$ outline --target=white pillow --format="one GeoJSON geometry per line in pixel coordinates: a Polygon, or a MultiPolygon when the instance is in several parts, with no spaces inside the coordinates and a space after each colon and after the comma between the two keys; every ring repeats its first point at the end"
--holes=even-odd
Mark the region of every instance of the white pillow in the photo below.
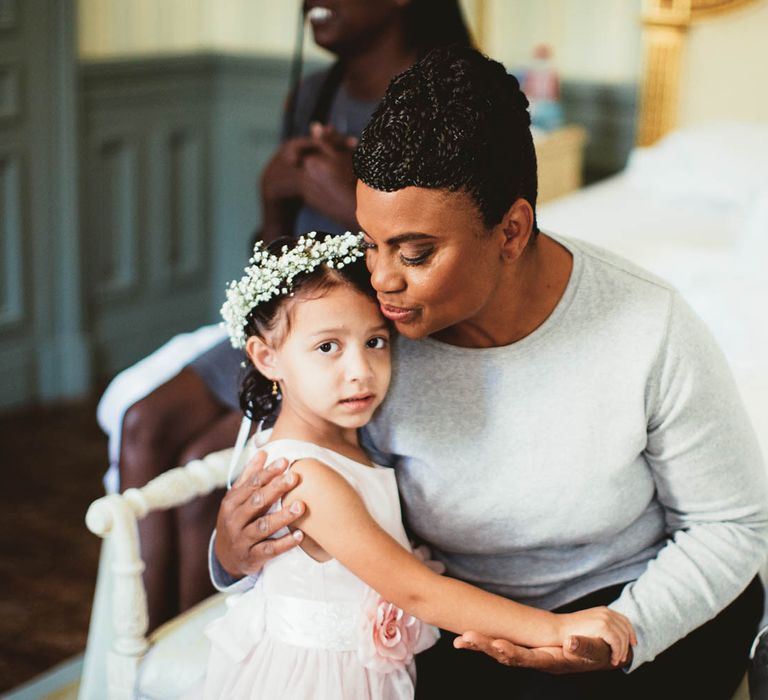
{"type": "Polygon", "coordinates": [[[632,183],[654,194],[671,198],[696,199],[748,207],[754,203],[762,190],[768,189],[768,123],[720,122],[681,130],[670,134],[652,146],[636,149],[631,153],[626,172],[632,183]]]}

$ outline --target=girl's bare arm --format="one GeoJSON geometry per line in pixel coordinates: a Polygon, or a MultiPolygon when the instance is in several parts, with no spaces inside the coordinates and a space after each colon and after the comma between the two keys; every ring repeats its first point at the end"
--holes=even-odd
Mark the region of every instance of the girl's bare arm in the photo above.
{"type": "Polygon", "coordinates": [[[614,663],[621,663],[628,653],[628,646],[634,636],[631,626],[625,618],[603,607],[568,615],[559,615],[520,604],[432,571],[383,530],[370,515],[356,491],[337,472],[316,460],[298,460],[291,468],[300,476],[300,483],[284,498],[284,506],[298,499],[306,504],[305,514],[293,524],[304,532],[306,540],[302,546],[315,557],[320,551],[336,559],[390,602],[426,622],[459,634],[472,629],[494,638],[503,638],[527,647],[560,646],[568,634],[580,634],[602,638],[612,646],[614,663]]]}

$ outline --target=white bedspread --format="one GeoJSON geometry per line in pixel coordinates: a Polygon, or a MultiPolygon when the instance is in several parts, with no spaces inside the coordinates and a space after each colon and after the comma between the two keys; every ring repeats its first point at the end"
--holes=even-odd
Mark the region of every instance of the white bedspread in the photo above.
{"type": "Polygon", "coordinates": [[[674,284],[709,326],[729,361],[760,440],[764,455],[768,456],[768,260],[768,184],[765,196],[757,196],[748,202],[704,197],[694,191],[688,196],[678,188],[667,194],[637,177],[631,168],[628,172],[541,207],[538,213],[540,228],[564,235],[582,239],[620,254],[674,284]]]}

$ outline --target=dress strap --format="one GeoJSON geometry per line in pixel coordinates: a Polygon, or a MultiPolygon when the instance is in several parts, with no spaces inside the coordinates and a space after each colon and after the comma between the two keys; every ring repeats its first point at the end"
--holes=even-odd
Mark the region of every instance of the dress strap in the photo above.
{"type": "Polygon", "coordinates": [[[249,435],[252,423],[251,418],[245,414],[242,420],[235,444],[231,459],[229,464],[227,480],[227,488],[231,490],[233,477],[249,435]]]}

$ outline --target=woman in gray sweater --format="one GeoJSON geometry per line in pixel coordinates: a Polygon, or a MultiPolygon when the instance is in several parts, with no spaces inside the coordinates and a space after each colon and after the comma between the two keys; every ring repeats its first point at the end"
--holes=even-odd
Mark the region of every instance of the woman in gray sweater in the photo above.
{"type": "MultiPolygon", "coordinates": [[[[768,521],[765,472],[757,443],[724,360],[706,328],[670,285],[620,258],[576,240],[536,231],[536,166],[525,96],[502,66],[467,48],[435,51],[394,80],[366,130],[354,158],[357,177],[357,217],[369,247],[367,261],[384,315],[396,324],[395,371],[387,401],[367,429],[363,440],[377,461],[395,466],[407,523],[453,576],[525,603],[560,612],[605,603],[630,618],[639,639],[626,669],[579,675],[576,671],[608,668],[593,640],[584,640],[581,657],[565,649],[524,650],[468,632],[456,640],[450,635],[419,659],[418,697],[470,697],[484,687],[505,688],[504,697],[589,698],[669,697],[730,698],[746,668],[748,649],[762,614],[763,592],[755,576],[765,556],[768,521]],[[488,656],[456,652],[451,645],[485,651],[488,656]]],[[[289,539],[261,539],[297,517],[290,513],[264,514],[287,486],[268,474],[228,493],[220,510],[212,560],[214,580],[220,587],[259,570],[265,560],[292,545],[289,539]]]]}

